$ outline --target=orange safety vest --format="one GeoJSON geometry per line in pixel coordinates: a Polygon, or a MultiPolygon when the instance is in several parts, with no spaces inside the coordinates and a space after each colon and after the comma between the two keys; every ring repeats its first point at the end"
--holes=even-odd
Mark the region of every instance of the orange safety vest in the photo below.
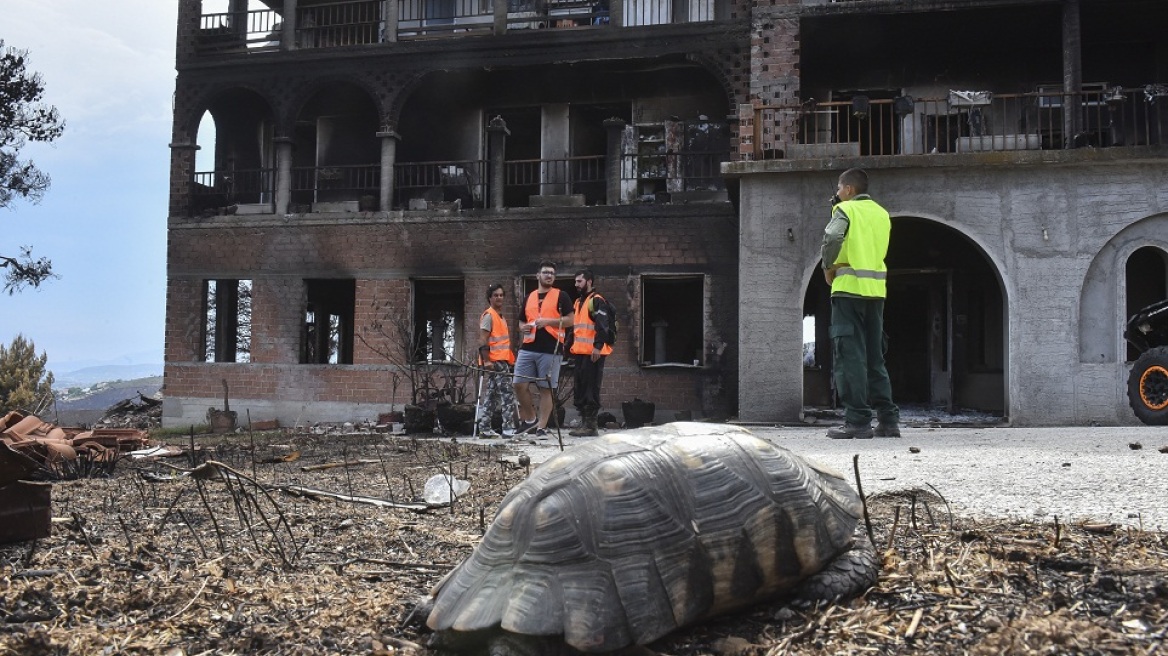
{"type": "MultiPolygon", "coordinates": [[[[589,305],[588,301],[593,297],[602,298],[599,294],[594,293],[585,298],[576,300],[575,305],[573,328],[574,340],[570,352],[579,355],[590,355],[595,351],[596,326],[590,315],[589,305]]],[[[600,350],[600,354],[605,356],[612,353],[612,345],[605,344],[600,350]]]]}
{"type": "MultiPolygon", "coordinates": [[[[532,323],[538,318],[559,319],[558,301],[560,292],[558,288],[553,287],[547,293],[541,306],[538,299],[538,289],[530,293],[526,302],[525,309],[526,323],[532,323]]],[[[563,343],[565,339],[565,333],[564,329],[551,325],[543,327],[559,342],[563,343]]],[[[535,342],[535,331],[527,331],[523,337],[523,344],[535,342]]]]}
{"type": "Polygon", "coordinates": [[[492,308],[488,307],[480,317],[480,324],[482,316],[491,315],[491,330],[488,336],[489,360],[493,362],[507,362],[514,365],[515,356],[510,347],[510,342],[508,326],[501,316],[492,308]]]}

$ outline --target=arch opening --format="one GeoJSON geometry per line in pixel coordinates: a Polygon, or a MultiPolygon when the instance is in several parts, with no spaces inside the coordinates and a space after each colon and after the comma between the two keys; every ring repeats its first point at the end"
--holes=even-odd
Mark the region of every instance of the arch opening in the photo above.
{"type": "MultiPolygon", "coordinates": [[[[1125,268],[1126,294],[1126,310],[1125,317],[1130,317],[1148,305],[1168,299],[1168,254],[1160,248],[1153,246],[1145,246],[1136,250],[1128,257],[1125,268]]],[[[1139,350],[1128,342],[1126,361],[1131,362],[1139,358],[1139,350]]]]}
{"type": "MultiPolygon", "coordinates": [[[[894,217],[890,248],[886,261],[889,269],[888,290],[884,313],[888,347],[885,360],[892,383],[894,400],[904,409],[918,407],[933,413],[955,414],[970,411],[1003,416],[1007,410],[1005,369],[1008,357],[1006,294],[999,273],[981,248],[958,231],[933,220],[915,217],[894,217]]],[[[804,349],[804,403],[813,407],[835,407],[832,375],[830,288],[816,271],[806,290],[803,310],[806,324],[810,324],[804,349]]]]}
{"type": "Polygon", "coordinates": [[[267,102],[255,92],[247,89],[231,89],[216,95],[208,104],[199,121],[196,143],[200,146],[196,156],[192,203],[194,213],[223,212],[231,206],[238,211],[247,206],[257,206],[269,212],[274,199],[275,163],[273,114],[267,102]]]}

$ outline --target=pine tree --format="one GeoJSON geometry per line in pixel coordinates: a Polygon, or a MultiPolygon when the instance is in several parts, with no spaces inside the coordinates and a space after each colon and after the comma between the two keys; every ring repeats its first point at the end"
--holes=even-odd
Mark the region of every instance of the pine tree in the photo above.
{"type": "Polygon", "coordinates": [[[9,348],[0,344],[0,415],[13,410],[21,410],[27,412],[38,412],[41,405],[50,398],[53,380],[53,374],[46,369],[47,353],[36,356],[34,343],[17,334],[9,348]]]}

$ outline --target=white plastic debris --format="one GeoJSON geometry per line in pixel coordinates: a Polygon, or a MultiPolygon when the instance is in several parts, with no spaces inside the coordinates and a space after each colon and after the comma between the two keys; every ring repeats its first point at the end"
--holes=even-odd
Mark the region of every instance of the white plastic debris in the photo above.
{"type": "Polygon", "coordinates": [[[453,486],[454,499],[466,493],[470,487],[470,481],[454,478],[451,484],[452,476],[443,474],[433,476],[425,482],[423,495],[426,503],[432,505],[447,504],[451,502],[451,490],[453,486]]]}

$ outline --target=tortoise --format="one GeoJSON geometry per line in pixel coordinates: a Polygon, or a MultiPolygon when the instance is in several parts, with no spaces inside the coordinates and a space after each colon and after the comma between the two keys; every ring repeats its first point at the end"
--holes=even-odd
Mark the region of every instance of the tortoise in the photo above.
{"type": "Polygon", "coordinates": [[[876,583],[876,557],[868,540],[854,538],[862,507],[859,497],[840,475],[735,426],[680,422],[607,435],[576,446],[546,461],[504,498],[490,527],[473,553],[438,583],[417,610],[434,632],[428,644],[435,649],[471,650],[487,646],[491,655],[634,651],[682,626],[786,594],[808,602],[839,599],[859,592],[876,583]]]}

